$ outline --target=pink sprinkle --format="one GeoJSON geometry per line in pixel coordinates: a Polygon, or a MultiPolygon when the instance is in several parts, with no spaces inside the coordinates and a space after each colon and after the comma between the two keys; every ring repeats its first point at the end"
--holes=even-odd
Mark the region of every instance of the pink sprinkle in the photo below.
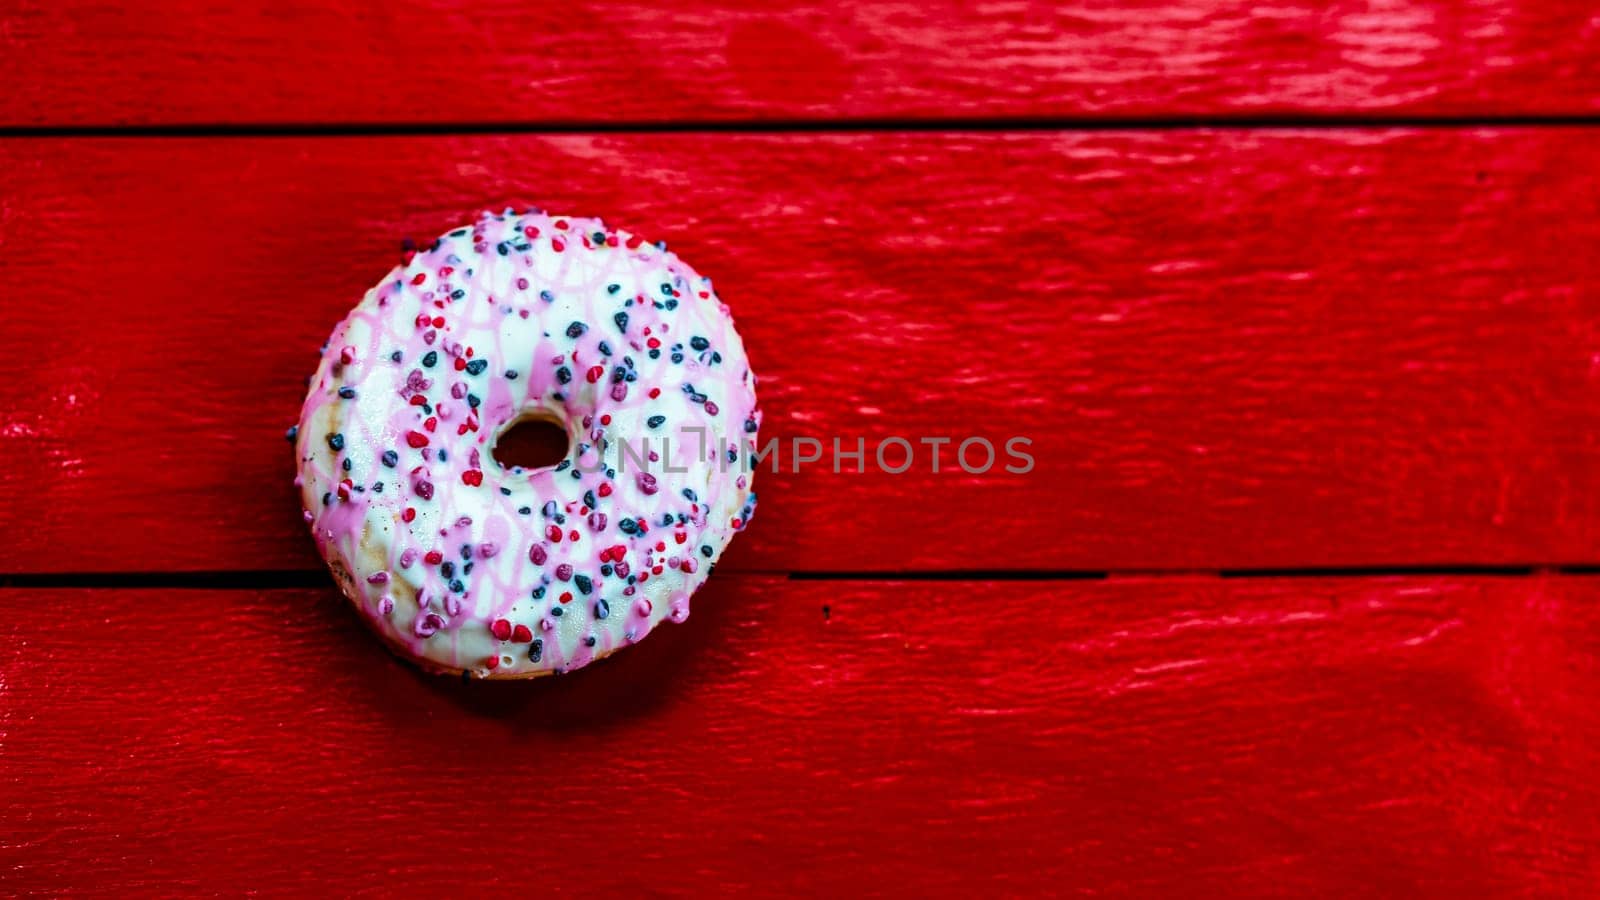
{"type": "Polygon", "coordinates": [[[395,605],[395,600],[390,596],[386,595],[379,601],[378,610],[381,615],[387,616],[392,613],[395,605]]]}
{"type": "Polygon", "coordinates": [[[418,618],[414,624],[414,632],[416,636],[424,638],[429,637],[436,633],[443,624],[443,620],[437,613],[430,613],[418,618]]]}
{"type": "Polygon", "coordinates": [[[402,569],[409,569],[415,560],[415,551],[409,549],[403,552],[399,560],[399,564],[402,569]]]}
{"type": "Polygon", "coordinates": [[[389,576],[387,572],[380,571],[371,575],[366,579],[368,583],[376,585],[381,584],[386,584],[389,580],[389,576]]]}
{"type": "Polygon", "coordinates": [[[486,559],[494,557],[498,552],[498,546],[492,542],[485,542],[479,546],[479,553],[482,558],[486,559]]]}
{"type": "Polygon", "coordinates": [[[342,365],[349,365],[353,363],[355,358],[355,347],[347,345],[340,350],[340,361],[342,365]]]}

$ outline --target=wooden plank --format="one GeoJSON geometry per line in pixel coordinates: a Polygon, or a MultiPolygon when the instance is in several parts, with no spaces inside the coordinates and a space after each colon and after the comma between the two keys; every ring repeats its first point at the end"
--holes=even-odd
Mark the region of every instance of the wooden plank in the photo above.
{"type": "Polygon", "coordinates": [[[441,0],[374,6],[357,1],[285,0],[266,10],[239,5],[163,0],[138,5],[22,0],[0,13],[0,123],[14,125],[285,123],[663,122],[680,120],[1105,116],[1592,114],[1600,110],[1600,34],[1587,3],[1442,0],[1381,7],[1354,0],[1292,0],[1270,5],[1200,0],[1146,0],[1133,4],[969,3],[953,0],[751,5],[727,0],[671,0],[655,3],[457,3],[441,0]]]}
{"type": "Polygon", "coordinates": [[[401,884],[418,893],[458,895],[513,884],[592,890],[848,892],[876,889],[941,896],[997,886],[1012,892],[1347,896],[1355,892],[1564,894],[1587,889],[1600,874],[1600,797],[1592,777],[1600,757],[1600,587],[1595,578],[1171,579],[1095,582],[829,583],[719,576],[697,600],[692,618],[581,674],[538,684],[468,684],[421,675],[388,656],[329,591],[0,591],[0,734],[4,740],[0,862],[8,892],[317,891],[342,895],[401,884]]]}
{"type": "Polygon", "coordinates": [[[1599,408],[1594,392],[1600,365],[1600,141],[1586,129],[1497,131],[1179,132],[1060,135],[612,136],[349,139],[14,140],[0,143],[4,283],[11,297],[0,330],[13,355],[0,474],[0,572],[317,568],[291,486],[292,455],[280,435],[295,419],[317,347],[357,297],[397,259],[400,237],[430,238],[488,205],[515,203],[608,214],[615,223],[670,240],[731,302],[760,376],[767,437],[878,442],[892,436],[1032,438],[1033,473],[964,476],[946,446],[939,474],[925,445],[908,473],[834,473],[826,462],[759,475],[762,510],[726,558],[730,571],[974,568],[1126,570],[1358,565],[1594,563],[1600,526],[1599,408]]]}

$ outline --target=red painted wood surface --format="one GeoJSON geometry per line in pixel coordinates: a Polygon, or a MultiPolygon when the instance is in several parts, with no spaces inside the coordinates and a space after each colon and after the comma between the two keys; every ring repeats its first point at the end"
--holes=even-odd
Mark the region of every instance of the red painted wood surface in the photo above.
{"type": "Polygon", "coordinates": [[[585,122],[904,117],[1260,115],[1264,113],[1412,115],[1600,112],[1600,33],[1591,4],[1568,0],[1430,0],[1408,3],[1295,0],[1273,4],[1168,0],[1085,4],[928,2],[746,3],[723,0],[460,4],[449,0],[380,4],[284,0],[267,8],[180,0],[135,4],[13,0],[0,16],[0,124],[585,122]]]}
{"type": "Polygon", "coordinates": [[[1600,396],[1600,144],[1584,129],[1495,131],[1176,132],[1055,135],[621,136],[333,139],[17,140],[0,143],[1,234],[13,307],[0,329],[19,354],[1,435],[0,520],[15,523],[0,550],[0,572],[319,568],[299,520],[283,429],[294,421],[316,348],[352,303],[396,259],[401,236],[431,237],[486,206],[535,201],[552,208],[594,212],[671,243],[717,282],[734,309],[761,376],[768,436],[878,441],[890,436],[1031,437],[1035,472],[978,476],[933,472],[927,450],[905,475],[833,473],[827,462],[759,477],[763,511],[726,560],[730,571],[997,568],[1150,570],[1354,565],[1563,564],[1600,562],[1600,396]]]}
{"type": "Polygon", "coordinates": [[[469,684],[421,675],[386,654],[331,592],[12,590],[0,594],[1,870],[7,892],[114,891],[410,892],[459,896],[512,889],[800,892],[971,895],[974,891],[1171,894],[1568,894],[1593,887],[1599,858],[1600,585],[1595,578],[1167,579],[1077,583],[826,583],[730,576],[713,579],[689,620],[580,675],[533,684],[469,684]]]}

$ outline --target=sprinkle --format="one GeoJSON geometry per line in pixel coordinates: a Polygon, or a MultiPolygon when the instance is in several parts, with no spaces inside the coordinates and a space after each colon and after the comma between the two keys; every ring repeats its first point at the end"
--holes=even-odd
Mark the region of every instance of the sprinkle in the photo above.
{"type": "Polygon", "coordinates": [[[475,376],[482,374],[486,370],[488,363],[486,359],[475,359],[465,364],[465,368],[468,374],[475,376]]]}
{"type": "Polygon", "coordinates": [[[578,321],[573,321],[568,327],[566,331],[567,336],[571,338],[576,338],[580,336],[587,330],[587,326],[578,321]]]}
{"type": "Polygon", "coordinates": [[[529,555],[530,562],[536,565],[544,565],[547,560],[547,553],[544,547],[540,545],[534,545],[530,548],[529,555]]]}
{"type": "Polygon", "coordinates": [[[285,433],[285,437],[288,442],[293,443],[296,439],[298,432],[298,426],[290,426],[285,433]]]}
{"type": "Polygon", "coordinates": [[[389,573],[380,571],[371,575],[366,579],[367,583],[377,585],[389,582],[389,573]]]}
{"type": "Polygon", "coordinates": [[[437,364],[438,358],[438,351],[429,350],[422,358],[421,363],[425,368],[431,368],[437,364]]]}
{"type": "Polygon", "coordinates": [[[492,622],[490,628],[491,634],[498,640],[505,641],[511,638],[513,631],[511,623],[507,620],[502,618],[492,622]]]}
{"type": "Polygon", "coordinates": [[[390,449],[384,451],[381,458],[382,464],[387,467],[392,468],[396,467],[398,460],[398,455],[396,451],[390,449]]]}
{"type": "Polygon", "coordinates": [[[426,447],[429,443],[429,438],[425,434],[415,431],[408,431],[406,438],[408,445],[413,448],[419,448],[426,447]]]}
{"type": "Polygon", "coordinates": [[[526,643],[533,640],[533,636],[531,630],[524,624],[519,624],[515,625],[511,637],[512,641],[520,643],[526,643]]]}
{"type": "Polygon", "coordinates": [[[482,482],[483,474],[480,470],[467,470],[462,472],[461,479],[464,484],[471,486],[480,486],[482,482]]]}
{"type": "Polygon", "coordinates": [[[648,418],[647,421],[647,425],[651,428],[658,428],[667,421],[665,415],[656,415],[648,418]]]}
{"type": "Polygon", "coordinates": [[[443,624],[444,620],[436,613],[430,613],[425,616],[418,618],[414,626],[414,632],[416,636],[424,638],[429,637],[436,633],[443,624]]]}
{"type": "Polygon", "coordinates": [[[647,495],[654,495],[659,489],[655,477],[647,472],[639,472],[637,478],[637,485],[640,491],[647,495]]]}
{"type": "Polygon", "coordinates": [[[345,386],[338,389],[338,396],[343,399],[353,399],[357,396],[353,387],[345,386]]]}
{"type": "Polygon", "coordinates": [[[326,440],[329,447],[336,452],[342,450],[345,445],[345,440],[343,434],[338,432],[329,434],[326,440]]]}
{"type": "Polygon", "coordinates": [[[606,620],[609,616],[609,605],[603,598],[596,601],[594,609],[595,618],[598,620],[606,620]]]}

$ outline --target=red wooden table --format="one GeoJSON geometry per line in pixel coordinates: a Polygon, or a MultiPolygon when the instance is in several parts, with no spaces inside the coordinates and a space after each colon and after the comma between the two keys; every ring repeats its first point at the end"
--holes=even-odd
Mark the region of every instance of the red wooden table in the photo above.
{"type": "Polygon", "coordinates": [[[1587,4],[1504,0],[1008,3],[446,3],[107,4],[14,0],[0,8],[0,337],[10,356],[0,443],[0,894],[593,892],[1261,894],[1587,894],[1600,871],[1600,19],[1587,4]],[[486,208],[531,204],[594,215],[671,243],[730,300],[761,378],[766,437],[1030,436],[1037,468],[1027,475],[785,469],[759,477],[763,507],[682,624],[582,674],[530,684],[468,684],[422,675],[386,654],[339,599],[303,530],[283,439],[327,331],[400,252],[486,208]]]}

